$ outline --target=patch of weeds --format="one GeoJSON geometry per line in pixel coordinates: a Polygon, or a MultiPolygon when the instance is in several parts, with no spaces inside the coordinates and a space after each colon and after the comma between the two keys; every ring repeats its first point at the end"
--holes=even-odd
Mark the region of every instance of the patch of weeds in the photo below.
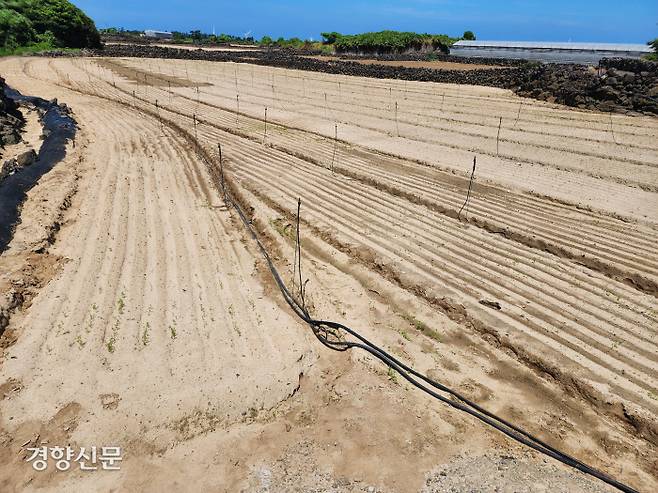
{"type": "Polygon", "coordinates": [[[271,226],[284,238],[293,239],[293,229],[291,224],[287,222],[282,218],[276,218],[269,221],[271,226]]]}
{"type": "Polygon", "coordinates": [[[421,321],[417,319],[413,316],[408,314],[404,314],[403,318],[412,325],[415,329],[434,340],[438,342],[442,342],[440,336],[435,330],[431,329],[428,325],[421,321]]]}
{"type": "Polygon", "coordinates": [[[171,325],[169,325],[170,335],[171,339],[174,340],[175,340],[177,336],[177,332],[175,326],[171,325]]]}
{"type": "Polygon", "coordinates": [[[398,384],[398,376],[396,371],[391,367],[388,368],[387,376],[389,380],[395,384],[398,384]]]}
{"type": "Polygon", "coordinates": [[[108,352],[113,353],[115,350],[116,337],[113,333],[112,335],[107,343],[107,348],[108,352]]]}
{"type": "Polygon", "coordinates": [[[119,298],[117,301],[117,306],[119,314],[123,314],[125,306],[125,300],[124,302],[125,295],[122,291],[119,298]]]}
{"type": "Polygon", "coordinates": [[[658,401],[658,396],[654,393],[650,391],[648,391],[648,397],[652,399],[658,401]]]}
{"type": "Polygon", "coordinates": [[[150,324],[149,322],[146,322],[144,330],[142,336],[142,342],[145,347],[149,344],[150,340],[149,334],[150,324]]]}
{"type": "Polygon", "coordinates": [[[404,329],[401,329],[398,331],[401,336],[408,341],[411,341],[411,337],[409,335],[404,329]]]}
{"type": "Polygon", "coordinates": [[[75,340],[81,350],[86,344],[86,342],[81,339],[83,338],[79,335],[78,335],[75,340]]]}
{"type": "Polygon", "coordinates": [[[112,334],[106,345],[107,347],[108,352],[112,353],[115,351],[116,339],[116,335],[118,331],[119,327],[119,322],[117,319],[112,329],[112,334]]]}
{"type": "Polygon", "coordinates": [[[93,327],[94,322],[95,320],[97,309],[97,305],[93,304],[91,308],[91,311],[88,316],[87,323],[85,326],[85,332],[90,333],[93,327]]]}

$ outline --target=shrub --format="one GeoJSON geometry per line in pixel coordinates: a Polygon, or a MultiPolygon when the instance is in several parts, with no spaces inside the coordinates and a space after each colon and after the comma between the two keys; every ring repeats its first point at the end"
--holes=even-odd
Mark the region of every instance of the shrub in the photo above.
{"type": "Polygon", "coordinates": [[[471,31],[465,31],[462,37],[465,40],[476,40],[476,38],[475,34],[471,31]]]}
{"type": "Polygon", "coordinates": [[[448,47],[457,40],[446,35],[419,34],[412,32],[382,31],[380,32],[372,32],[354,35],[340,35],[336,37],[335,46],[337,51],[357,51],[391,53],[397,53],[412,49],[420,49],[426,47],[430,47],[433,49],[439,49],[447,54],[448,47]]]}
{"type": "Polygon", "coordinates": [[[9,49],[29,44],[37,38],[31,22],[26,17],[15,11],[3,7],[0,11],[0,46],[4,48],[9,49]]]}
{"type": "MultiPolygon", "coordinates": [[[[16,46],[25,46],[35,41],[45,45],[43,38],[38,40],[36,35],[46,35],[47,40],[55,39],[54,45],[62,47],[80,48],[91,47],[100,47],[100,36],[92,20],[79,9],[66,0],[9,0],[0,2],[4,20],[20,24],[22,29],[26,34],[22,36],[20,41],[16,38],[16,46]]],[[[0,40],[4,41],[3,47],[8,49],[11,39],[1,39],[5,31],[3,24],[0,34],[0,40]]]]}
{"type": "Polygon", "coordinates": [[[653,48],[654,52],[658,54],[658,38],[657,38],[653,40],[648,42],[647,44],[653,48]]]}

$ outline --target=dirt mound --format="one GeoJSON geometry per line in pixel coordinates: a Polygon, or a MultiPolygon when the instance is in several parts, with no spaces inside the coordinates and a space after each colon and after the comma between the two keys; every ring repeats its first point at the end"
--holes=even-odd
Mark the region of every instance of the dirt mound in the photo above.
{"type": "Polygon", "coordinates": [[[5,95],[6,86],[4,78],[0,77],[0,146],[15,144],[21,140],[20,131],[24,122],[23,118],[15,102],[5,95]]]}

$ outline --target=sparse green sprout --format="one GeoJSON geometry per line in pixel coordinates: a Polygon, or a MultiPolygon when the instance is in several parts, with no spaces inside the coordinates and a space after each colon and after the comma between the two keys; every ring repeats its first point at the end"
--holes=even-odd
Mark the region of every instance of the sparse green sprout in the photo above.
{"type": "Polygon", "coordinates": [[[125,296],[123,292],[122,291],[120,297],[117,302],[117,306],[119,314],[123,314],[123,313],[125,306],[124,298],[125,296]]]}
{"type": "Polygon", "coordinates": [[[441,342],[440,335],[426,324],[413,316],[408,314],[404,314],[403,318],[412,325],[420,332],[424,334],[437,342],[441,342]]]}
{"type": "Polygon", "coordinates": [[[149,332],[150,326],[149,322],[146,322],[142,337],[142,342],[144,346],[148,345],[150,341],[149,332]]]}

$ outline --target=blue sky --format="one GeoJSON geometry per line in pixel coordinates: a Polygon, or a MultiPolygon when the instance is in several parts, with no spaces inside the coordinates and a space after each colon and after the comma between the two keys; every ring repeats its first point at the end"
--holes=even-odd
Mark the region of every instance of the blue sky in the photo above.
{"type": "Polygon", "coordinates": [[[548,0],[507,1],[477,0],[413,0],[409,1],[367,0],[332,0],[320,2],[297,0],[270,1],[264,0],[140,0],[72,0],[94,19],[99,27],[123,27],[129,29],[157,29],[186,31],[197,29],[207,32],[213,31],[241,35],[249,33],[258,38],[264,35],[319,39],[321,31],[335,31],[350,33],[388,29],[461,35],[465,29],[474,31],[479,39],[500,40],[580,41],[643,43],[658,36],[658,0],[548,0]]]}

